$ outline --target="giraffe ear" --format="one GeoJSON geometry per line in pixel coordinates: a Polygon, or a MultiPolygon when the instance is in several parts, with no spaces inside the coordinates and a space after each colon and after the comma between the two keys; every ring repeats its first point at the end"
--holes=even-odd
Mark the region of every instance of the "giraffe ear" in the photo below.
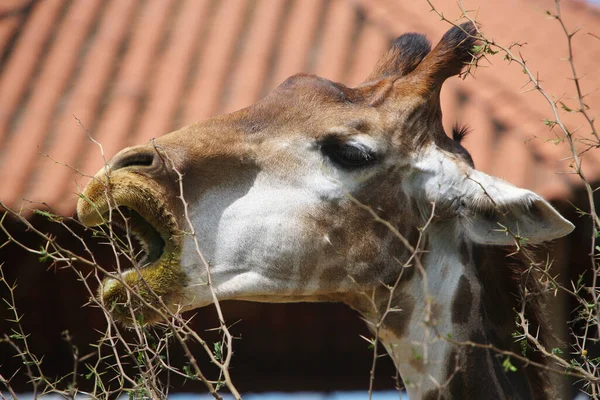
{"type": "Polygon", "coordinates": [[[517,242],[534,244],[552,240],[566,235],[574,229],[574,225],[563,217],[543,198],[531,191],[514,186],[500,179],[492,177],[479,171],[473,170],[464,182],[459,209],[460,220],[468,236],[476,243],[495,245],[513,245],[517,242]]]}

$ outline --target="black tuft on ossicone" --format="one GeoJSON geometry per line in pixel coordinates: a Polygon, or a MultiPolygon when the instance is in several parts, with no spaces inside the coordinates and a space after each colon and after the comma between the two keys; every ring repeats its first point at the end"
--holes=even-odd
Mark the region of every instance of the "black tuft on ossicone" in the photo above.
{"type": "Polygon", "coordinates": [[[404,75],[409,73],[416,68],[416,67],[431,50],[431,44],[425,35],[416,33],[407,33],[400,36],[392,42],[392,47],[400,50],[401,54],[401,58],[399,58],[397,62],[403,64],[401,75],[404,75]]]}
{"type": "Polygon", "coordinates": [[[468,126],[464,125],[459,125],[461,124],[457,123],[453,126],[452,131],[452,136],[453,140],[459,143],[461,143],[468,134],[470,134],[471,130],[468,126]]]}
{"type": "Polygon", "coordinates": [[[445,33],[440,41],[443,45],[446,51],[450,51],[454,56],[449,60],[452,64],[454,68],[453,75],[458,74],[464,65],[472,61],[474,54],[473,49],[479,39],[476,38],[477,28],[472,22],[467,22],[453,27],[445,33]]]}
{"type": "Polygon", "coordinates": [[[380,58],[373,71],[366,80],[368,81],[390,77],[399,77],[404,76],[412,72],[427,55],[431,49],[430,43],[424,35],[416,33],[405,33],[392,42],[389,50],[380,58]]]}
{"type": "Polygon", "coordinates": [[[440,41],[430,53],[424,58],[415,71],[416,76],[420,76],[424,78],[422,82],[424,89],[430,92],[433,90],[438,90],[447,78],[460,74],[466,64],[470,64],[477,55],[474,46],[478,43],[477,32],[477,26],[470,22],[458,26],[454,26],[444,34],[440,41]]]}

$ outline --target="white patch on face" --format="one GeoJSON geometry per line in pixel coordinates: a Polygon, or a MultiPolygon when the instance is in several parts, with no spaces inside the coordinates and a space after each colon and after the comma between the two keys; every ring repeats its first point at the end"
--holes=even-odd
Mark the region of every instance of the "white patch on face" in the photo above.
{"type": "Polygon", "coordinates": [[[440,200],[444,203],[450,203],[454,200],[462,196],[463,186],[466,176],[474,171],[470,166],[463,162],[461,163],[455,156],[451,156],[440,150],[434,145],[431,146],[415,156],[415,162],[413,166],[413,172],[409,178],[403,184],[406,191],[414,198],[424,198],[425,202],[440,200]]]}
{"type": "Polygon", "coordinates": [[[516,187],[506,182],[476,170],[454,155],[445,152],[432,145],[419,154],[410,178],[403,185],[408,194],[425,205],[435,202],[437,210],[447,217],[449,212],[454,214],[458,223],[454,225],[471,240],[476,243],[496,245],[514,245],[517,237],[532,243],[537,243],[561,237],[572,231],[574,226],[560,215],[551,205],[538,195],[528,190],[516,187]]]}
{"type": "MultiPolygon", "coordinates": [[[[202,197],[200,204],[190,206],[190,215],[203,256],[210,263],[211,277],[215,291],[220,298],[248,298],[254,296],[284,295],[301,292],[308,295],[318,290],[318,280],[312,280],[312,276],[321,274],[316,269],[326,267],[328,260],[318,256],[329,244],[315,228],[310,215],[315,217],[321,205],[329,198],[342,196],[344,192],[333,182],[321,176],[303,178],[300,186],[287,188],[280,182],[270,183],[267,174],[259,174],[251,187],[245,190],[218,188],[211,190],[202,197]],[[315,259],[319,260],[318,265],[312,265],[315,259]]],[[[207,296],[206,279],[206,267],[200,263],[192,237],[185,237],[183,248],[182,265],[189,279],[189,287],[185,296],[196,306],[210,303],[211,299],[207,296]]]]}
{"type": "Polygon", "coordinates": [[[469,199],[474,203],[490,200],[500,205],[514,203],[512,202],[531,203],[538,196],[531,192],[513,186],[497,178],[492,177],[473,168],[457,156],[441,150],[433,144],[418,155],[414,168],[414,179],[407,182],[406,187],[412,194],[424,193],[428,201],[439,201],[444,204],[453,203],[461,199],[469,199]]]}
{"type": "MultiPolygon", "coordinates": [[[[363,186],[364,182],[382,169],[381,165],[350,171],[337,166],[325,156],[315,143],[273,141],[268,144],[277,151],[259,160],[264,167],[252,182],[239,182],[208,190],[197,203],[190,205],[190,215],[203,256],[209,262],[214,288],[222,298],[247,298],[253,295],[262,296],[309,295],[319,293],[323,268],[330,268],[344,258],[343,252],[336,255],[326,231],[317,222],[330,202],[349,201],[348,194],[363,186]],[[289,173],[290,167],[295,173],[289,173]]],[[[190,295],[205,290],[206,267],[200,263],[192,238],[188,237],[184,239],[182,265],[189,279],[190,295]]],[[[353,135],[348,142],[367,147],[381,154],[385,151],[376,140],[366,135],[353,135]]],[[[201,303],[202,294],[198,293],[195,298],[201,303]]]]}

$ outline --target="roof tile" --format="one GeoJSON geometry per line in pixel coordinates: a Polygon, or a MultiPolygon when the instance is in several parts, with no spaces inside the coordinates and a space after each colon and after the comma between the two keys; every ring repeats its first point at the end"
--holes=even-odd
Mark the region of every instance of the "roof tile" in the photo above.
{"type": "Polygon", "coordinates": [[[198,38],[208,15],[210,3],[208,0],[186,0],[180,8],[174,23],[174,29],[166,46],[166,50],[157,60],[158,68],[149,86],[148,101],[135,135],[130,138],[128,145],[142,143],[170,131],[172,121],[177,111],[179,100],[183,95],[184,87],[192,60],[198,46],[198,38]]]}
{"type": "Polygon", "coordinates": [[[51,39],[53,30],[57,24],[56,20],[60,17],[60,13],[66,4],[66,0],[47,0],[34,8],[31,15],[27,20],[21,34],[16,40],[13,51],[2,67],[0,78],[0,146],[10,131],[10,124],[24,95],[32,83],[32,77],[36,68],[40,65],[39,61],[45,45],[51,39]]]}
{"type": "Polygon", "coordinates": [[[305,0],[293,2],[289,15],[283,29],[282,37],[273,72],[268,87],[272,88],[280,84],[291,75],[302,72],[308,72],[308,62],[314,49],[314,44],[319,28],[319,23],[322,16],[325,3],[321,0],[305,0]]]}
{"type": "Polygon", "coordinates": [[[383,34],[378,27],[373,24],[366,21],[363,25],[362,31],[356,41],[356,43],[352,48],[352,61],[347,76],[347,83],[351,86],[359,85],[370,73],[378,60],[387,50],[393,37],[383,34]]]}
{"type": "Polygon", "coordinates": [[[245,18],[249,8],[249,0],[231,0],[224,2],[218,2],[218,8],[213,16],[206,39],[206,45],[201,55],[200,64],[196,71],[195,82],[191,83],[191,89],[185,104],[183,120],[184,125],[211,117],[217,113],[227,77],[230,70],[233,65],[233,57],[236,52],[237,42],[244,26],[245,18]]]}
{"type": "MultiPolygon", "coordinates": [[[[78,166],[83,173],[92,175],[104,165],[104,158],[107,162],[116,152],[127,145],[147,89],[147,82],[150,77],[152,62],[158,51],[163,32],[167,25],[170,9],[176,0],[149,0],[141,10],[141,14],[135,19],[132,36],[126,43],[126,52],[119,61],[117,76],[105,100],[106,104],[99,115],[99,121],[92,133],[93,138],[102,145],[102,149],[95,143],[89,142],[86,150],[82,152],[83,156],[78,166]]],[[[67,198],[71,197],[70,204],[74,204],[72,192],[67,195],[59,193],[67,198]]],[[[65,205],[61,210],[68,210],[65,205]]]]}
{"type": "Polygon", "coordinates": [[[320,40],[320,46],[317,59],[311,71],[316,74],[325,78],[336,81],[342,81],[345,77],[346,70],[351,53],[353,44],[354,32],[357,27],[357,19],[356,10],[348,6],[347,2],[343,0],[332,0],[331,4],[327,10],[322,34],[320,40]]]}
{"type": "Polygon", "coordinates": [[[259,0],[255,5],[249,23],[249,28],[243,38],[242,48],[234,63],[234,67],[228,82],[223,105],[219,112],[224,113],[232,112],[250,105],[258,100],[267,77],[271,58],[278,38],[280,22],[284,14],[286,4],[286,0],[259,0]]]}
{"type": "Polygon", "coordinates": [[[11,40],[17,32],[31,6],[32,0],[4,0],[2,4],[0,4],[0,17],[3,21],[0,25],[0,55],[4,55],[10,46],[11,40]]]}
{"type": "Polygon", "coordinates": [[[9,204],[14,204],[27,185],[40,148],[52,124],[52,120],[62,94],[67,88],[68,83],[76,67],[81,47],[87,34],[92,27],[101,4],[101,0],[90,0],[86,2],[75,2],[69,9],[64,21],[57,32],[55,40],[43,65],[40,76],[33,89],[34,93],[30,98],[20,123],[10,137],[5,149],[6,153],[2,163],[3,177],[3,184],[0,188],[0,197],[9,204]],[[11,173],[6,172],[9,168],[11,173]]]}
{"type": "Polygon", "coordinates": [[[56,204],[64,192],[66,185],[73,179],[71,169],[65,168],[64,164],[74,166],[78,164],[81,152],[89,142],[87,135],[77,121],[78,119],[84,127],[93,127],[104,95],[108,88],[114,65],[113,61],[117,54],[122,41],[127,32],[137,4],[137,0],[112,0],[105,8],[98,30],[90,40],[90,49],[84,57],[81,72],[77,78],[61,112],[57,112],[54,127],[47,130],[46,145],[39,150],[50,158],[43,157],[36,160],[36,172],[44,184],[34,185],[33,190],[25,194],[26,199],[43,199],[51,204],[56,204]],[[48,194],[47,187],[55,188],[48,194]]]}

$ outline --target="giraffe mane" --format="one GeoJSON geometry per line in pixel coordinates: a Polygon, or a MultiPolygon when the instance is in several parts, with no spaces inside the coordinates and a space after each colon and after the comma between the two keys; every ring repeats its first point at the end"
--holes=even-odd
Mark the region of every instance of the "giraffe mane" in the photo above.
{"type": "MultiPolygon", "coordinates": [[[[547,291],[540,279],[539,265],[534,260],[534,250],[531,245],[516,252],[514,246],[475,245],[475,253],[479,252],[486,261],[475,263],[478,277],[483,289],[487,295],[482,296],[485,313],[490,321],[485,327],[487,334],[494,336],[500,326],[500,343],[495,344],[500,348],[511,350],[517,354],[522,354],[532,361],[543,365],[547,365],[547,359],[538,351],[528,345],[526,340],[517,340],[520,330],[515,324],[515,319],[519,318],[516,313],[520,311],[524,304],[524,313],[529,323],[529,332],[536,337],[545,348],[554,348],[558,341],[550,328],[544,307],[548,299],[547,291]],[[497,268],[497,263],[504,263],[503,268],[497,268]]],[[[536,399],[552,398],[554,390],[546,370],[539,367],[525,365],[517,360],[511,359],[519,370],[523,369],[536,399]]]]}
{"type": "Polygon", "coordinates": [[[472,132],[471,128],[467,125],[456,123],[455,124],[452,129],[452,136],[453,140],[459,143],[461,143],[465,138],[467,136],[472,132]]]}

